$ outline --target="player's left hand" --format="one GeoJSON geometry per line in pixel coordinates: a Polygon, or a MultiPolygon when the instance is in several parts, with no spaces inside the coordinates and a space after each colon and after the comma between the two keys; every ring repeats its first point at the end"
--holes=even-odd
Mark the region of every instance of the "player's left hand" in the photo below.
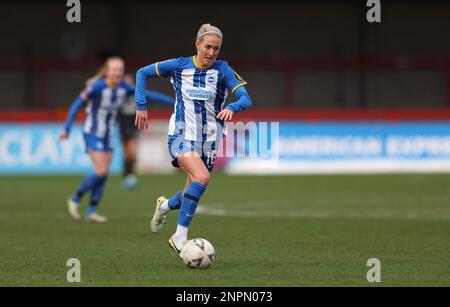
{"type": "Polygon", "coordinates": [[[228,121],[232,119],[233,115],[233,111],[232,111],[228,109],[223,109],[217,116],[218,119],[228,121]]]}

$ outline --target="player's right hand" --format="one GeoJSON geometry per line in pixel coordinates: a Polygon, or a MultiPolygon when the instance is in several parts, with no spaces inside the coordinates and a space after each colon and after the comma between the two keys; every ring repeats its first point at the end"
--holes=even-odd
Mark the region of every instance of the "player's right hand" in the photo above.
{"type": "Polygon", "coordinates": [[[140,130],[143,130],[148,128],[148,117],[147,110],[136,110],[135,122],[135,126],[140,130]]]}
{"type": "Polygon", "coordinates": [[[68,138],[69,134],[66,130],[62,130],[59,137],[60,141],[66,140],[68,138]]]}

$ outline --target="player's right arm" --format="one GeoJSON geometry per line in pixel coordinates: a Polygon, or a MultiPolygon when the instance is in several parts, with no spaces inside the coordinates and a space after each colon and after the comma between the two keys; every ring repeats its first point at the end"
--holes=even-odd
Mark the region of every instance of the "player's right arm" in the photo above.
{"type": "Polygon", "coordinates": [[[137,71],[136,76],[135,98],[136,102],[136,114],[135,125],[140,129],[148,129],[147,100],[147,82],[148,78],[153,77],[167,77],[171,75],[175,70],[178,64],[178,59],[172,59],[162,62],[158,62],[141,68],[137,71]]]}
{"type": "Polygon", "coordinates": [[[93,87],[89,85],[90,86],[87,86],[75,100],[72,104],[64,127],[60,134],[60,140],[62,140],[67,139],[70,133],[71,128],[76,117],[79,111],[83,106],[88,99],[93,98],[93,97],[95,93],[93,87]]]}

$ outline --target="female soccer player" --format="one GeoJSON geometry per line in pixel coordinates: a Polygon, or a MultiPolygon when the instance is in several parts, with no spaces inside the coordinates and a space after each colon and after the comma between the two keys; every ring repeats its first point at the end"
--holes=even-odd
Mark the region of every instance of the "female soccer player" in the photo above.
{"type": "MultiPolygon", "coordinates": [[[[91,190],[91,199],[86,214],[86,220],[101,223],[107,222],[107,218],[97,213],[97,207],[101,199],[109,172],[110,165],[112,158],[113,144],[112,132],[118,110],[128,97],[133,96],[135,91],[134,87],[123,81],[125,66],[123,60],[119,57],[110,57],[98,74],[89,80],[86,87],[72,105],[69,114],[66,124],[60,135],[61,140],[67,139],[69,135],[71,127],[76,116],[83,105],[87,104],[86,111],[87,115],[83,125],[83,135],[86,147],[86,150],[90,157],[94,166],[95,172],[86,176],[81,183],[78,189],[67,202],[70,215],[76,220],[80,220],[80,216],[79,209],[81,200],[84,194],[91,190]]],[[[145,100],[153,96],[149,93],[145,93],[145,100]]]]}
{"type": "Polygon", "coordinates": [[[188,228],[194,215],[198,203],[208,184],[216,155],[216,149],[223,135],[225,121],[231,120],[234,113],[242,111],[251,106],[251,100],[244,86],[246,82],[224,61],[217,60],[222,43],[223,36],[221,30],[209,24],[203,24],[197,34],[195,46],[197,50],[196,56],[175,58],[162,62],[158,62],[139,69],[136,76],[136,90],[135,97],[137,105],[136,118],[136,126],[140,129],[144,129],[148,126],[147,105],[145,98],[146,83],[149,77],[169,77],[176,94],[176,101],[169,125],[169,137],[168,144],[173,166],[181,168],[188,176],[184,190],[180,191],[169,199],[162,197],[157,198],[155,212],[151,222],[151,230],[155,233],[159,232],[165,222],[166,215],[169,210],[180,209],[176,233],[169,240],[169,244],[175,252],[179,254],[188,237],[188,228]],[[223,108],[229,90],[237,100],[223,108]]]}

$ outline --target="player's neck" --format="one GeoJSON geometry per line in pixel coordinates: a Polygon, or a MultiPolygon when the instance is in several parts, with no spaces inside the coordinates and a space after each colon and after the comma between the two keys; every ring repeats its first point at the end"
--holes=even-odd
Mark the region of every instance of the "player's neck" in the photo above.
{"type": "Polygon", "coordinates": [[[193,59],[194,59],[194,63],[197,68],[203,69],[207,69],[211,68],[214,64],[216,62],[214,62],[210,65],[209,66],[202,64],[204,63],[199,62],[199,60],[197,56],[194,56],[193,59]]]}
{"type": "Polygon", "coordinates": [[[119,86],[120,82],[117,82],[107,79],[105,81],[108,87],[113,88],[117,88],[119,86]]]}

